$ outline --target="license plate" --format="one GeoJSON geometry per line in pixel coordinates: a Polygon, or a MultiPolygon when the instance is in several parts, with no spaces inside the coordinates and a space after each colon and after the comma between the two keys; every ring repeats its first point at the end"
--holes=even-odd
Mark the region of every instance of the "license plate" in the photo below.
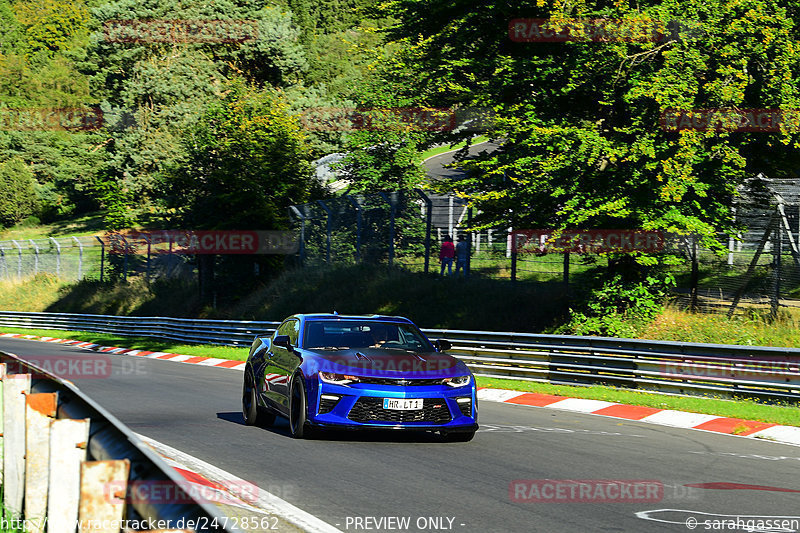
{"type": "Polygon", "coordinates": [[[385,398],[383,401],[383,408],[391,410],[421,410],[423,407],[423,399],[395,399],[385,398]]]}

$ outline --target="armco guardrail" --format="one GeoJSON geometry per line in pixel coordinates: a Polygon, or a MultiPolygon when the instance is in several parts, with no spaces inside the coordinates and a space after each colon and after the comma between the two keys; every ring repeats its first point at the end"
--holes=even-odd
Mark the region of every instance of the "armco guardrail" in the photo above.
{"type": "Polygon", "coordinates": [[[191,343],[237,346],[250,346],[255,335],[274,331],[279,324],[278,322],[189,319],[165,317],[144,317],[55,313],[13,312],[0,311],[0,325],[10,327],[87,331],[133,336],[144,336],[161,338],[191,343]]]}
{"type": "MultiPolygon", "coordinates": [[[[449,352],[464,361],[476,375],[567,384],[587,385],[598,384],[678,394],[744,397],[766,400],[800,401],[800,349],[706,344],[595,337],[432,329],[422,329],[429,337],[450,339],[454,346],[449,352]]],[[[68,329],[160,337],[190,342],[248,346],[255,335],[273,332],[278,322],[235,321],[42,313],[0,312],[0,326],[55,329],[68,329]]]]}
{"type": "Polygon", "coordinates": [[[136,529],[185,529],[199,531],[240,531],[232,527],[212,504],[195,501],[184,479],[119,421],[70,383],[52,375],[42,368],[8,353],[0,352],[0,376],[4,401],[2,410],[3,494],[6,520],[25,520],[27,533],[91,531],[112,531],[127,523],[136,529]]]}

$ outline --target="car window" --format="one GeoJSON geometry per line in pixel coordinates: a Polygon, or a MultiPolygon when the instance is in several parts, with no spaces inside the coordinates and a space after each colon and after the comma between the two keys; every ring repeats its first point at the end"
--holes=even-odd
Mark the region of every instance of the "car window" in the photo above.
{"type": "Polygon", "coordinates": [[[416,330],[413,326],[388,322],[372,321],[339,320],[335,321],[309,321],[306,326],[304,348],[330,349],[371,348],[402,349],[421,351],[433,351],[433,348],[424,336],[416,330]]]}

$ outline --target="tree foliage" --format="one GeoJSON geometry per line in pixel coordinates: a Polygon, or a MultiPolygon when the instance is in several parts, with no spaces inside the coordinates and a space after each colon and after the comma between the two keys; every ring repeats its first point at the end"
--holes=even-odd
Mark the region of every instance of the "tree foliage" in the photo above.
{"type": "Polygon", "coordinates": [[[21,221],[37,211],[37,203],[33,173],[21,158],[12,158],[0,163],[0,189],[4,192],[0,197],[0,225],[11,226],[21,221]]]}
{"type": "Polygon", "coordinates": [[[730,108],[798,108],[798,4],[764,0],[672,0],[637,4],[590,2],[473,3],[465,1],[397,0],[388,7],[400,20],[391,34],[403,47],[387,67],[387,78],[426,105],[492,107],[498,115],[493,135],[504,140],[503,149],[467,166],[473,174],[452,186],[471,197],[481,212],[480,223],[510,222],[516,227],[637,227],[699,233],[708,238],[730,225],[731,200],[744,177],[760,171],[773,175],[797,167],[797,132],[763,133],[699,131],[668,132],[659,128],[659,114],[669,109],[730,108]],[[535,43],[513,42],[508,35],[508,21],[521,17],[564,19],[601,18],[628,21],[678,21],[695,30],[664,41],[535,43]]]}
{"type": "Polygon", "coordinates": [[[166,184],[168,206],[175,212],[174,222],[179,227],[206,229],[275,229],[283,227],[288,206],[306,201],[315,190],[309,160],[309,153],[297,119],[288,113],[288,106],[277,91],[248,88],[240,83],[232,83],[223,100],[209,107],[198,123],[185,138],[186,162],[172,168],[166,184]]]}

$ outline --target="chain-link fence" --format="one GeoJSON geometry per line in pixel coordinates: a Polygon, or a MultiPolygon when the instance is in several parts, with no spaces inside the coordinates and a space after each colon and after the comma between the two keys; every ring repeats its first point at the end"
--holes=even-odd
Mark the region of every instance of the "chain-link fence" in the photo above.
{"type": "Polygon", "coordinates": [[[93,237],[62,237],[42,239],[25,239],[0,241],[0,279],[21,279],[41,273],[48,273],[63,279],[78,279],[99,277],[101,249],[93,237]]]}
{"type": "MultiPolygon", "coordinates": [[[[451,195],[429,195],[416,190],[412,193],[390,193],[366,196],[348,195],[291,208],[293,226],[301,235],[300,263],[304,265],[351,264],[362,262],[400,264],[412,270],[440,273],[439,250],[447,235],[457,241],[463,236],[469,245],[466,275],[521,281],[561,282],[568,286],[583,283],[601,268],[608,267],[608,254],[569,251],[560,252],[545,248],[536,253],[516,251],[513,241],[516,230],[503,226],[477,231],[466,231],[473,214],[465,199],[451,195]]],[[[684,237],[668,236],[663,251],[683,257],[683,261],[674,267],[679,304],[704,311],[731,312],[748,308],[768,308],[774,311],[780,306],[800,306],[800,180],[765,180],[759,178],[747,184],[735,207],[736,221],[742,230],[734,235],[719,235],[717,246],[708,246],[691,236],[684,237]]]]}
{"type": "MultiPolygon", "coordinates": [[[[516,281],[558,282],[568,287],[584,284],[608,266],[608,255],[572,249],[559,251],[546,247],[521,250],[514,247],[514,238],[521,230],[500,226],[479,231],[465,231],[474,214],[465,199],[452,195],[430,195],[418,190],[411,192],[394,192],[346,196],[290,207],[291,232],[299,238],[298,253],[289,255],[290,264],[295,256],[300,265],[368,264],[397,265],[415,271],[440,273],[439,251],[446,237],[465,241],[468,249],[465,275],[516,281]]],[[[705,311],[729,312],[755,307],[776,310],[781,306],[800,306],[800,180],[774,180],[755,179],[740,196],[735,211],[739,234],[718,236],[717,247],[711,247],[690,236],[670,240],[665,251],[683,256],[684,262],[674,267],[679,304],[705,311]]],[[[153,242],[146,235],[110,235],[0,241],[0,280],[20,279],[47,272],[64,279],[104,279],[142,275],[150,279],[161,277],[195,277],[197,270],[196,255],[174,249],[171,241],[153,242]]]]}
{"type": "Polygon", "coordinates": [[[495,279],[542,281],[568,281],[571,275],[583,273],[595,267],[608,265],[606,259],[600,255],[585,254],[580,256],[561,253],[516,253],[513,244],[513,228],[500,226],[479,231],[466,231],[474,214],[465,199],[452,195],[430,195],[419,190],[412,192],[396,192],[367,195],[345,195],[332,199],[290,207],[292,229],[300,235],[301,245],[299,255],[301,264],[308,266],[329,264],[384,263],[401,265],[411,270],[430,272],[441,272],[439,254],[443,242],[448,236],[455,242],[465,240],[469,249],[465,275],[478,275],[495,279]]]}
{"type": "Polygon", "coordinates": [[[102,236],[77,236],[37,239],[21,239],[0,241],[0,280],[21,280],[45,273],[67,280],[93,279],[102,280],[113,277],[126,278],[132,275],[142,274],[151,278],[166,277],[191,276],[194,270],[193,257],[154,248],[148,251],[147,244],[140,239],[128,239],[120,235],[111,234],[102,236]]]}
{"type": "Polygon", "coordinates": [[[682,248],[690,268],[675,269],[678,280],[679,302],[688,307],[731,314],[743,308],[768,308],[775,313],[779,307],[800,307],[800,181],[796,179],[767,179],[759,177],[747,183],[735,208],[736,223],[744,229],[734,235],[718,235],[717,253],[692,241],[682,248]]]}

